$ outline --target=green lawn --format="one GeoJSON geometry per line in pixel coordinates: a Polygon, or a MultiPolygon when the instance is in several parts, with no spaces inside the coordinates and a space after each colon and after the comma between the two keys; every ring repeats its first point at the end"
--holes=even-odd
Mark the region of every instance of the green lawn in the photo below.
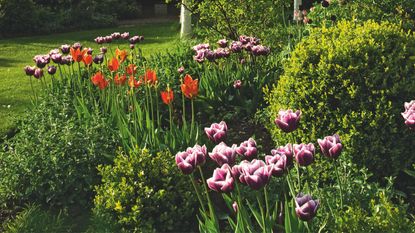
{"type": "MultiPolygon", "coordinates": [[[[72,44],[75,42],[81,42],[84,46],[93,48],[95,53],[99,50],[99,46],[92,40],[97,36],[110,34],[115,31],[120,32],[129,31],[131,35],[144,35],[145,41],[137,45],[142,49],[144,55],[149,55],[156,52],[165,51],[174,45],[178,41],[179,22],[172,22],[139,24],[132,26],[122,26],[114,28],[81,31],[41,36],[14,38],[0,41],[0,138],[13,128],[19,115],[31,107],[31,91],[29,79],[24,73],[23,67],[27,65],[34,65],[32,58],[37,54],[44,54],[55,48],[60,47],[61,44],[72,44]]],[[[113,47],[128,48],[128,42],[121,40],[104,46],[113,47]]]]}

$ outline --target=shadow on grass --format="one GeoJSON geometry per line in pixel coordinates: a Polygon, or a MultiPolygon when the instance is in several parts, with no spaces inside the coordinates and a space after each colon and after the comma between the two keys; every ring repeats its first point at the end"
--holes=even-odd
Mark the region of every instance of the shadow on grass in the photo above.
{"type": "Polygon", "coordinates": [[[0,67],[14,67],[15,65],[20,63],[21,61],[15,59],[5,58],[1,58],[0,56],[0,67]]]}

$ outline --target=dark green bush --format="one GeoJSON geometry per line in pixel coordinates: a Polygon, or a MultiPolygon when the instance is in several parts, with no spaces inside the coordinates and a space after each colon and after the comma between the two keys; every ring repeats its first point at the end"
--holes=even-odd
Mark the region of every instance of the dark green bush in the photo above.
{"type": "Polygon", "coordinates": [[[98,164],[106,163],[111,160],[117,144],[114,128],[107,124],[108,120],[98,113],[94,113],[90,120],[79,119],[73,105],[73,93],[67,88],[62,87],[43,97],[42,101],[34,109],[24,116],[22,121],[18,126],[20,132],[14,137],[4,143],[4,147],[0,154],[0,202],[12,205],[20,205],[28,201],[51,206],[67,206],[75,204],[86,205],[92,197],[92,189],[99,181],[96,168],[98,164]]]}
{"type": "Polygon", "coordinates": [[[114,217],[124,230],[131,232],[157,232],[176,231],[185,232],[193,229],[195,221],[196,199],[193,194],[191,184],[190,186],[186,176],[180,173],[174,162],[174,157],[168,152],[159,153],[155,155],[151,155],[145,150],[140,150],[129,155],[119,154],[114,161],[114,165],[100,166],[98,168],[102,177],[102,184],[96,187],[97,194],[95,198],[95,212],[102,215],[109,214],[114,217]]]}
{"type": "MultiPolygon", "coordinates": [[[[292,133],[298,142],[316,142],[317,139],[338,132],[343,141],[345,148],[353,157],[354,161],[361,166],[366,166],[374,173],[375,177],[394,175],[401,169],[406,167],[414,162],[415,154],[409,149],[415,142],[415,137],[408,133],[400,114],[403,110],[403,103],[414,98],[415,94],[415,75],[414,70],[415,40],[414,36],[401,30],[399,26],[389,23],[366,22],[362,25],[351,22],[342,21],[335,27],[314,29],[309,36],[299,43],[284,67],[284,73],[271,91],[266,91],[267,99],[270,105],[266,110],[273,122],[280,109],[301,109],[302,113],[300,128],[292,133]]],[[[287,141],[290,135],[282,132],[273,124],[268,126],[272,132],[274,139],[281,144],[287,141]]]]}

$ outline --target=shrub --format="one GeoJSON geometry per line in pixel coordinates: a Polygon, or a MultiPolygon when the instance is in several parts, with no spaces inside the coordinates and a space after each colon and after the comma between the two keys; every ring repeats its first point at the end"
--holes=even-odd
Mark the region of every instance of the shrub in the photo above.
{"type": "Polygon", "coordinates": [[[0,153],[0,202],[12,205],[19,205],[28,201],[55,206],[66,206],[74,204],[87,204],[92,197],[92,189],[99,181],[96,168],[97,165],[111,161],[117,142],[115,138],[115,131],[99,113],[94,113],[89,121],[79,119],[73,106],[73,93],[67,88],[61,88],[43,97],[42,101],[34,109],[24,116],[18,127],[20,131],[15,137],[5,142],[4,148],[0,153]]]}
{"type": "MultiPolygon", "coordinates": [[[[273,122],[279,110],[288,108],[299,109],[303,112],[300,128],[292,133],[298,142],[314,142],[319,138],[338,132],[343,140],[346,150],[354,157],[354,161],[361,166],[365,165],[378,177],[393,175],[413,162],[415,158],[415,154],[406,148],[415,143],[415,137],[407,132],[400,115],[403,110],[402,103],[411,99],[415,94],[415,84],[413,58],[415,51],[415,41],[413,36],[401,30],[399,26],[389,23],[377,23],[369,21],[361,25],[351,22],[341,21],[336,27],[328,28],[313,29],[308,37],[301,42],[292,53],[290,60],[284,65],[284,73],[271,91],[265,90],[270,105],[266,110],[273,122]]],[[[268,124],[269,128],[272,132],[274,139],[280,143],[288,140],[289,135],[285,134],[274,125],[268,124]]]]}
{"type": "Polygon", "coordinates": [[[149,154],[147,150],[140,150],[129,155],[119,154],[115,159],[113,165],[99,166],[99,171],[102,178],[102,184],[96,187],[97,194],[95,198],[95,212],[102,215],[109,214],[118,220],[117,221],[127,232],[146,232],[187,231],[191,230],[195,221],[195,198],[187,181],[177,168],[172,155],[166,152],[161,152],[155,155],[149,154]]]}

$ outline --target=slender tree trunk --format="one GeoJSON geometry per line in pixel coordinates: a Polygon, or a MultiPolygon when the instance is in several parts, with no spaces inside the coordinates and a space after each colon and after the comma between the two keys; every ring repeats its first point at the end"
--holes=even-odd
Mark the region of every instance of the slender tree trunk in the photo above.
{"type": "Polygon", "coordinates": [[[187,0],[182,0],[181,9],[180,21],[181,25],[181,34],[180,32],[181,38],[189,37],[191,34],[192,29],[191,26],[191,12],[186,8],[187,4],[187,0]]]}
{"type": "Polygon", "coordinates": [[[300,14],[299,7],[302,3],[302,0],[294,0],[294,5],[293,20],[296,21],[300,20],[300,14]]]}

